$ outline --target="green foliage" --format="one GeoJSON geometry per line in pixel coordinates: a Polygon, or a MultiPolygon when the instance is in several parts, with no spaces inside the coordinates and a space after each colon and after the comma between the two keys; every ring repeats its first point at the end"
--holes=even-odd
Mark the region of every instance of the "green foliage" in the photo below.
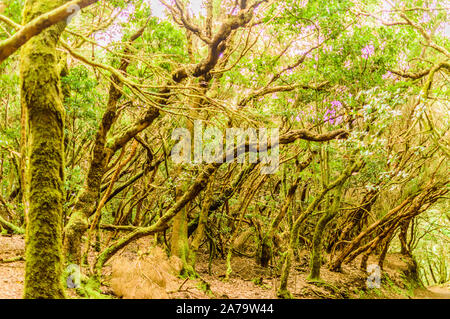
{"type": "MultiPolygon", "coordinates": [[[[370,223],[383,216],[405,198],[421,193],[429,181],[438,180],[445,186],[447,171],[448,143],[445,139],[449,128],[447,68],[441,68],[430,80],[426,71],[441,62],[448,62],[446,55],[450,42],[443,32],[448,13],[435,3],[439,10],[414,9],[431,3],[424,1],[395,2],[394,12],[385,12],[386,2],[374,0],[365,1],[357,6],[351,0],[288,0],[271,4],[264,3],[255,12],[254,24],[236,28],[218,48],[197,36],[196,26],[202,30],[207,24],[206,17],[189,12],[188,21],[195,27],[189,32],[180,19],[154,17],[148,1],[130,0],[116,0],[86,8],[61,36],[77,54],[73,56],[60,54],[65,48],[57,44],[57,53],[69,62],[59,84],[55,66],[36,79],[32,73],[30,94],[37,90],[36,99],[49,98],[49,90],[33,85],[54,72],[54,97],[62,93],[64,98],[64,166],[57,174],[65,177],[63,188],[64,208],[68,214],[87,181],[95,150],[93,142],[98,135],[108,101],[112,79],[123,94],[117,101],[112,127],[100,142],[110,146],[112,141],[137,127],[136,138],[139,142],[136,154],[118,176],[114,189],[142,171],[144,176],[115,196],[102,211],[101,222],[111,223],[117,219],[113,212],[129,210],[134,221],[139,207],[143,226],[152,225],[179,202],[203,171],[205,165],[178,165],[170,160],[170,152],[175,142],[170,138],[174,128],[187,127],[194,119],[202,119],[207,127],[279,128],[282,136],[302,129],[315,136],[338,130],[348,130],[348,137],[326,141],[298,140],[280,147],[281,168],[253,192],[260,177],[254,172],[207,218],[208,239],[228,261],[230,275],[232,254],[226,256],[226,248],[236,230],[238,217],[243,213],[245,227],[253,227],[263,236],[287,198],[286,194],[294,181],[300,176],[299,187],[277,232],[290,233],[294,221],[356,158],[365,164],[344,183],[343,200],[333,229],[326,231],[339,233],[345,226],[339,220],[363,205],[362,201],[368,193],[377,193],[379,197],[341,244],[347,243],[370,223]],[[138,129],[152,107],[160,109],[160,116],[144,129],[138,129]],[[427,44],[419,28],[407,24],[397,12],[404,9],[406,17],[433,35],[427,44]],[[206,62],[214,64],[212,70],[200,78],[193,76],[192,70],[206,62]],[[297,165],[311,153],[315,153],[311,164],[300,173],[297,165]],[[382,15],[383,19],[400,22],[387,25],[359,10],[382,15]],[[424,84],[432,80],[428,100],[420,96],[424,84]],[[145,25],[143,34],[131,43],[129,38],[145,25]],[[126,59],[127,70],[117,70],[126,59]],[[413,74],[426,72],[422,78],[413,74]],[[182,80],[174,78],[184,72],[182,80]],[[395,75],[404,72],[414,76],[395,75]]],[[[21,107],[18,54],[6,60],[0,67],[0,102],[5,106],[0,111],[0,159],[2,194],[19,217],[24,214],[20,190],[22,157],[21,150],[21,107]]],[[[431,284],[447,281],[450,277],[448,253],[448,199],[442,196],[435,206],[429,207],[409,230],[413,253],[417,256],[423,279],[431,284]]],[[[217,198],[243,168],[241,164],[225,163],[203,182],[199,194],[190,199],[189,221],[195,219],[203,206],[205,187],[211,186],[213,199],[217,198]]],[[[101,189],[91,190],[89,201],[95,207],[112,178],[119,160],[125,159],[134,140],[130,139],[122,149],[112,151],[109,161],[93,169],[101,189]]],[[[300,227],[307,248],[317,221],[333,200],[333,194],[325,195],[300,227]]],[[[213,1],[212,38],[223,30],[220,26],[237,14],[230,6],[233,1],[213,1]]],[[[24,1],[9,0],[4,15],[20,24],[24,1]]],[[[15,31],[1,21],[0,42],[15,31]]],[[[99,281],[91,288],[85,288],[85,296],[98,296],[99,281]]],[[[274,246],[275,256],[286,256],[284,247],[274,246]]],[[[375,290],[362,296],[380,297],[381,291],[375,290]]],[[[285,287],[280,292],[281,297],[293,297],[285,287]]],[[[391,251],[400,248],[394,237],[391,251]]],[[[45,173],[48,167],[39,165],[39,171],[45,173]]],[[[209,292],[209,287],[202,282],[202,289],[209,292]]],[[[273,263],[281,269],[280,258],[273,263]]],[[[42,114],[34,110],[30,117],[42,114]]],[[[255,284],[264,286],[258,278],[255,284]]]]}
{"type": "Polygon", "coordinates": [[[62,86],[68,88],[69,94],[65,98],[64,102],[67,117],[82,121],[84,125],[89,124],[91,130],[86,132],[90,135],[96,127],[101,114],[101,112],[97,106],[101,103],[103,96],[98,93],[99,84],[97,80],[90,74],[88,69],[83,64],[70,69],[69,74],[61,78],[62,86]]]}

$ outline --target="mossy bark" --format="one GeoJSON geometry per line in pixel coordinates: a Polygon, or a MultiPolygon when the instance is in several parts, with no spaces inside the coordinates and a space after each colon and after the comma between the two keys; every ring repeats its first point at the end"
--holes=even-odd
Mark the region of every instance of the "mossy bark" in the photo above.
{"type": "MultiPolygon", "coordinates": [[[[64,130],[64,112],[60,84],[59,58],[56,49],[56,45],[65,27],[65,21],[47,29],[33,38],[22,48],[20,60],[21,82],[21,98],[27,111],[29,146],[29,165],[27,172],[29,183],[29,204],[28,221],[26,229],[25,276],[24,298],[64,298],[64,291],[61,279],[63,262],[62,253],[62,214],[64,194],[63,188],[64,148],[63,144],[64,130]]],[[[27,23],[38,16],[55,8],[67,1],[35,0],[28,0],[25,4],[23,15],[23,22],[27,23]]]]}
{"type": "Polygon", "coordinates": [[[171,255],[179,257],[181,259],[183,266],[181,271],[181,275],[185,275],[189,276],[194,275],[193,269],[189,262],[189,246],[187,234],[187,213],[189,205],[187,205],[174,217],[172,229],[171,248],[171,255]]]}
{"type": "Polygon", "coordinates": [[[197,227],[194,238],[191,245],[191,249],[189,253],[189,263],[195,271],[195,264],[198,251],[203,240],[205,236],[206,230],[206,225],[208,218],[208,212],[209,212],[212,200],[211,184],[208,184],[207,190],[205,192],[205,200],[204,198],[202,209],[199,215],[198,227],[197,227]]]}
{"type": "MultiPolygon", "coordinates": [[[[94,214],[100,199],[101,187],[104,174],[110,159],[115,152],[126,144],[129,140],[125,139],[117,146],[113,149],[107,146],[107,135],[117,118],[117,104],[122,95],[121,89],[124,85],[116,75],[111,75],[111,83],[109,89],[109,95],[106,110],[103,116],[95,138],[93,150],[85,183],[79,195],[78,195],[68,222],[64,230],[64,254],[67,262],[80,264],[81,260],[81,246],[82,238],[89,226],[88,220],[90,216],[94,214]]],[[[130,63],[128,59],[122,58],[118,69],[125,73],[130,63]]],[[[142,35],[144,28],[141,28],[129,38],[130,42],[134,41],[142,35]]],[[[151,123],[158,115],[152,113],[152,116],[147,115],[143,120],[147,121],[151,123]]],[[[123,53],[129,53],[126,48],[123,53]]],[[[137,131],[133,136],[138,133],[137,131]]]]}
{"type": "Polygon", "coordinates": [[[327,193],[337,187],[341,187],[350,176],[353,172],[360,168],[363,163],[359,161],[357,161],[349,166],[342,172],[338,178],[331,183],[325,186],[322,191],[321,191],[304,211],[299,214],[296,219],[291,230],[290,237],[290,241],[285,262],[282,269],[282,274],[281,285],[278,293],[279,297],[288,296],[287,291],[287,284],[290,268],[290,266],[294,250],[296,249],[298,243],[299,231],[301,225],[312,212],[316,209],[319,204],[323,199],[327,193]]]}
{"type": "MultiPolygon", "coordinates": [[[[187,221],[190,204],[191,203],[187,203],[185,207],[174,216],[173,220],[170,251],[172,256],[176,256],[181,259],[182,263],[181,275],[188,275],[186,276],[194,275],[194,271],[189,261],[189,254],[190,256],[188,237],[188,221],[187,221]]],[[[191,136],[193,136],[194,129],[191,121],[188,121],[187,126],[190,132],[191,136]]],[[[181,196],[184,190],[181,187],[177,187],[176,192],[177,197],[181,196]]],[[[177,169],[180,174],[185,170],[180,165],[177,169]]],[[[193,146],[193,140],[192,143],[193,146]]]]}
{"type": "Polygon", "coordinates": [[[85,184],[75,203],[71,216],[64,230],[64,252],[67,262],[80,264],[81,260],[81,244],[82,238],[89,226],[88,219],[95,211],[99,201],[101,184],[104,172],[111,154],[105,149],[106,140],[106,136],[114,121],[116,116],[115,111],[119,96],[116,95],[116,89],[111,85],[109,96],[108,106],[96,135],[92,156],[85,184]]]}
{"type": "Polygon", "coordinates": [[[264,235],[260,243],[260,246],[256,255],[258,264],[264,267],[267,267],[273,255],[273,241],[275,233],[279,226],[281,222],[284,218],[295,195],[300,180],[299,176],[293,183],[289,189],[288,193],[282,206],[279,213],[271,224],[271,225],[266,235],[264,235]]]}
{"type": "Polygon", "coordinates": [[[7,220],[0,216],[0,231],[3,227],[4,228],[7,230],[9,230],[17,234],[24,234],[25,232],[23,228],[17,226],[12,223],[7,221],[7,220]]]}
{"type": "Polygon", "coordinates": [[[340,184],[337,188],[333,202],[333,203],[328,212],[325,213],[320,219],[316,225],[312,243],[313,243],[311,255],[311,269],[309,277],[310,280],[316,280],[320,279],[320,271],[321,263],[322,255],[321,257],[322,241],[322,236],[326,226],[336,215],[339,209],[341,196],[342,196],[342,188],[343,184],[340,184]]]}
{"type": "Polygon", "coordinates": [[[288,282],[289,274],[293,256],[293,251],[292,246],[296,246],[294,245],[290,245],[291,247],[286,251],[283,264],[281,273],[282,273],[280,282],[280,286],[277,292],[277,297],[281,299],[292,299],[293,297],[289,290],[288,289],[288,282]]]}
{"type": "Polygon", "coordinates": [[[403,221],[400,225],[400,232],[398,236],[401,246],[401,254],[407,256],[411,256],[411,254],[407,241],[407,234],[409,226],[411,219],[410,219],[403,221]]]}
{"type": "MultiPolygon", "coordinates": [[[[258,264],[264,267],[267,267],[273,255],[273,246],[274,236],[277,229],[289,210],[289,208],[295,196],[296,191],[301,180],[299,175],[293,182],[291,186],[290,186],[283,204],[278,214],[271,224],[269,229],[266,234],[261,240],[259,248],[256,256],[256,260],[258,264]]],[[[296,173],[298,174],[308,167],[312,161],[313,157],[313,154],[310,154],[306,160],[300,164],[297,168],[298,172],[296,173]]]]}
{"type": "MultiPolygon", "coordinates": [[[[231,184],[226,186],[218,197],[213,199],[208,212],[208,216],[217,211],[226,203],[229,198],[231,198],[236,191],[248,177],[255,167],[256,167],[257,163],[250,163],[249,165],[243,168],[231,184]]],[[[190,236],[197,228],[199,224],[199,218],[195,218],[192,222],[189,223],[188,228],[188,236],[190,236]]]]}

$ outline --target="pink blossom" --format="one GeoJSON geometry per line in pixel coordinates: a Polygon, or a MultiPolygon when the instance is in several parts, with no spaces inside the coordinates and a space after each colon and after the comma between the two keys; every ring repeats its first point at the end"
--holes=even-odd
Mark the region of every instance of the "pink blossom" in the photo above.
{"type": "Polygon", "coordinates": [[[431,21],[431,17],[430,16],[426,11],[423,15],[422,19],[419,21],[422,23],[429,23],[431,21]]]}
{"type": "Polygon", "coordinates": [[[373,45],[371,44],[368,45],[361,49],[362,57],[363,59],[367,59],[374,54],[374,49],[375,49],[373,45]]]}
{"type": "Polygon", "coordinates": [[[386,80],[392,78],[392,73],[389,71],[385,73],[382,77],[383,80],[386,80]]]}
{"type": "Polygon", "coordinates": [[[345,61],[344,66],[347,70],[351,70],[350,69],[352,66],[352,62],[350,60],[346,60],[348,61],[345,61]]]}
{"type": "Polygon", "coordinates": [[[324,45],[323,50],[324,53],[328,52],[332,52],[333,51],[333,47],[330,45],[324,45]]]}
{"type": "Polygon", "coordinates": [[[336,111],[333,109],[327,109],[323,117],[323,119],[326,123],[327,122],[332,125],[334,124],[336,115],[336,111]]]}
{"type": "Polygon", "coordinates": [[[331,105],[336,108],[338,108],[342,107],[342,103],[339,101],[335,100],[331,102],[331,105]]]}
{"type": "Polygon", "coordinates": [[[301,0],[299,4],[298,4],[300,8],[303,8],[308,4],[309,0],[301,0]]]}

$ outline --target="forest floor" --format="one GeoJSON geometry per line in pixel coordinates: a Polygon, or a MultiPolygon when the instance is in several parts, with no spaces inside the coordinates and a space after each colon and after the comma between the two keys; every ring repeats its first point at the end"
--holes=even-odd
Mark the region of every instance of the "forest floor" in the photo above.
{"type": "MultiPolygon", "coordinates": [[[[211,273],[209,273],[209,256],[206,250],[199,253],[196,270],[202,279],[184,279],[174,275],[178,266],[176,260],[167,258],[161,248],[153,249],[149,252],[152,240],[144,238],[131,244],[116,254],[104,268],[102,292],[112,298],[177,298],[196,299],[200,298],[259,299],[276,298],[276,293],[279,283],[279,276],[274,267],[263,268],[257,265],[252,258],[236,256],[232,258],[232,273],[228,281],[224,280],[226,265],[223,259],[215,258],[211,264],[211,273]]],[[[321,271],[322,282],[311,282],[307,280],[308,272],[308,252],[299,252],[297,260],[290,273],[289,288],[295,298],[312,299],[331,298],[335,299],[346,298],[387,298],[450,299],[450,284],[418,289],[411,288],[405,283],[402,273],[409,267],[398,254],[389,254],[386,259],[380,289],[366,289],[367,274],[359,269],[357,261],[352,264],[343,266],[342,272],[332,272],[323,266],[321,271]]],[[[20,235],[0,236],[0,299],[18,299],[22,297],[24,281],[25,261],[4,262],[7,260],[24,256],[24,237],[20,235]]],[[[73,298],[77,295],[71,290],[69,296],[73,298]]]]}

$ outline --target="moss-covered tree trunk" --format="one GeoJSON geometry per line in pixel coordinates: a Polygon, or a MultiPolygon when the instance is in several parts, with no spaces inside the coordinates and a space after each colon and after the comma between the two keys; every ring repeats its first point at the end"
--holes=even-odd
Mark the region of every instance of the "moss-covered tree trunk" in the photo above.
{"type": "Polygon", "coordinates": [[[278,214],[271,224],[269,229],[266,234],[262,237],[256,256],[256,260],[258,264],[264,267],[267,267],[273,255],[273,244],[275,233],[286,214],[293,199],[294,199],[296,190],[301,179],[298,176],[289,189],[288,193],[280,210],[278,214]]]}
{"type": "MultiPolygon", "coordinates": [[[[188,215],[190,203],[186,203],[188,204],[179,212],[174,216],[173,220],[170,251],[172,256],[176,256],[180,258],[182,262],[181,274],[188,276],[194,275],[194,271],[189,261],[190,249],[189,251],[188,232],[188,215]]],[[[194,129],[192,121],[188,121],[187,126],[190,133],[192,137],[193,135],[194,129]]],[[[181,187],[177,187],[176,192],[177,198],[181,196],[185,190],[182,190],[181,187]]],[[[184,172],[184,168],[179,165],[178,170],[180,173],[184,172]]],[[[191,114],[195,114],[192,111],[191,114]]],[[[193,146],[193,139],[192,144],[193,146]]]]}
{"type": "Polygon", "coordinates": [[[333,203],[328,212],[321,217],[316,225],[312,243],[311,262],[311,269],[309,279],[314,280],[320,279],[321,256],[322,242],[322,236],[326,226],[336,215],[339,209],[342,192],[342,188],[343,184],[341,184],[337,187],[333,203]]]}
{"type": "MultiPolygon", "coordinates": [[[[110,159],[116,151],[122,147],[134,136],[139,132],[137,131],[127,139],[121,141],[121,145],[115,149],[112,149],[107,146],[107,136],[118,116],[117,109],[118,102],[122,96],[122,90],[123,84],[119,78],[115,75],[111,75],[110,80],[109,95],[106,110],[103,116],[95,137],[93,150],[89,165],[88,172],[85,183],[75,202],[69,221],[64,230],[64,253],[66,261],[79,264],[81,261],[81,252],[82,238],[89,226],[87,221],[95,212],[100,199],[101,185],[105,171],[110,159]]],[[[120,60],[118,70],[125,73],[131,61],[124,57],[120,60]]],[[[158,112],[151,113],[150,110],[142,120],[142,121],[150,123],[158,116],[158,112]]],[[[145,30],[145,26],[141,28],[130,37],[129,41],[132,42],[139,38],[145,30]]],[[[124,56],[129,55],[129,49],[124,49],[124,56]]]]}
{"type": "MultiPolygon", "coordinates": [[[[64,291],[61,279],[63,262],[62,253],[62,222],[64,167],[64,148],[63,144],[64,126],[64,111],[61,94],[58,57],[56,45],[66,25],[64,21],[47,29],[33,38],[22,47],[20,64],[21,76],[21,98],[27,111],[29,147],[29,165],[27,172],[29,183],[29,204],[28,221],[26,229],[26,249],[25,256],[26,262],[25,277],[24,298],[64,298],[64,291]]],[[[62,0],[29,0],[24,3],[23,22],[27,23],[38,16],[67,2],[62,0]]]]}
{"type": "Polygon", "coordinates": [[[181,210],[174,218],[173,221],[171,243],[171,255],[179,257],[182,261],[183,265],[181,272],[182,275],[192,275],[193,271],[192,267],[189,263],[189,246],[187,234],[187,212],[190,206],[189,204],[181,210]]]}
{"type": "Polygon", "coordinates": [[[294,251],[292,247],[295,247],[295,242],[292,242],[292,235],[291,237],[291,243],[290,241],[289,247],[285,253],[284,260],[281,272],[280,286],[277,291],[277,297],[281,299],[289,299],[293,298],[293,296],[288,289],[288,284],[289,274],[292,262],[294,251]]]}
{"type": "MultiPolygon", "coordinates": [[[[188,228],[188,223],[187,219],[190,206],[188,202],[187,205],[179,212],[174,216],[172,229],[171,244],[170,250],[172,256],[176,256],[180,258],[182,262],[183,266],[181,270],[181,274],[189,276],[194,274],[194,271],[192,267],[189,263],[189,255],[188,228]]],[[[194,125],[190,119],[187,123],[187,129],[189,130],[191,138],[194,135],[194,125]]],[[[177,198],[181,196],[184,190],[180,187],[176,187],[176,192],[177,198]]],[[[184,172],[184,168],[181,164],[177,169],[180,175],[184,172]]],[[[194,145],[194,141],[195,140],[191,139],[191,150],[194,145]]],[[[197,111],[191,110],[190,114],[195,115],[197,111]]],[[[194,102],[198,101],[200,100],[196,98],[194,102]]]]}
{"type": "Polygon", "coordinates": [[[357,161],[349,166],[342,172],[338,178],[328,185],[324,185],[323,189],[315,198],[304,211],[299,214],[296,219],[291,230],[290,237],[290,243],[286,253],[286,255],[282,270],[281,281],[277,294],[278,298],[288,298],[292,296],[287,287],[289,273],[291,262],[292,264],[293,253],[297,246],[300,227],[307,217],[312,214],[328,192],[338,187],[341,187],[354,171],[358,170],[362,166],[362,161],[357,161]]]}
{"type": "Polygon", "coordinates": [[[407,234],[411,219],[407,219],[400,224],[400,232],[398,236],[401,246],[401,254],[407,256],[412,256],[407,241],[407,234]]]}
{"type": "MultiPolygon", "coordinates": [[[[111,154],[105,146],[106,144],[107,134],[112,126],[117,116],[116,112],[117,102],[121,98],[121,93],[116,86],[121,87],[119,80],[113,76],[109,91],[109,97],[106,111],[103,117],[96,135],[94,144],[92,157],[89,166],[88,172],[85,183],[75,202],[69,221],[64,230],[64,253],[67,261],[73,263],[80,264],[81,260],[81,254],[82,238],[89,226],[88,219],[96,210],[100,196],[100,189],[105,169],[108,163],[111,154]]],[[[125,65],[122,69],[126,69],[125,65]]]]}
{"type": "MultiPolygon", "coordinates": [[[[183,264],[183,267],[181,273],[184,275],[195,275],[195,271],[192,264],[189,259],[191,255],[188,238],[188,213],[190,209],[190,204],[188,203],[174,218],[172,229],[171,254],[180,258],[183,264]]],[[[202,107],[205,103],[204,99],[200,97],[194,97],[191,104],[196,108],[191,109],[189,114],[193,119],[199,114],[202,107]]],[[[188,130],[189,130],[191,138],[191,150],[193,150],[195,146],[194,137],[194,123],[189,119],[186,124],[188,130]]],[[[198,86],[200,91],[204,94],[207,94],[209,78],[201,77],[202,82],[198,86]]],[[[181,188],[177,188],[177,197],[181,196],[182,192],[181,188]]],[[[181,164],[178,168],[181,174],[184,172],[184,168],[181,164]]],[[[191,151],[191,156],[193,155],[191,151]]]]}
{"type": "Polygon", "coordinates": [[[205,192],[205,198],[202,205],[202,209],[199,215],[198,227],[196,230],[195,235],[192,241],[191,248],[189,255],[189,264],[195,272],[195,264],[198,251],[203,240],[205,236],[206,230],[206,226],[208,218],[208,213],[210,209],[212,200],[212,195],[211,184],[208,184],[207,190],[205,192]]]}

